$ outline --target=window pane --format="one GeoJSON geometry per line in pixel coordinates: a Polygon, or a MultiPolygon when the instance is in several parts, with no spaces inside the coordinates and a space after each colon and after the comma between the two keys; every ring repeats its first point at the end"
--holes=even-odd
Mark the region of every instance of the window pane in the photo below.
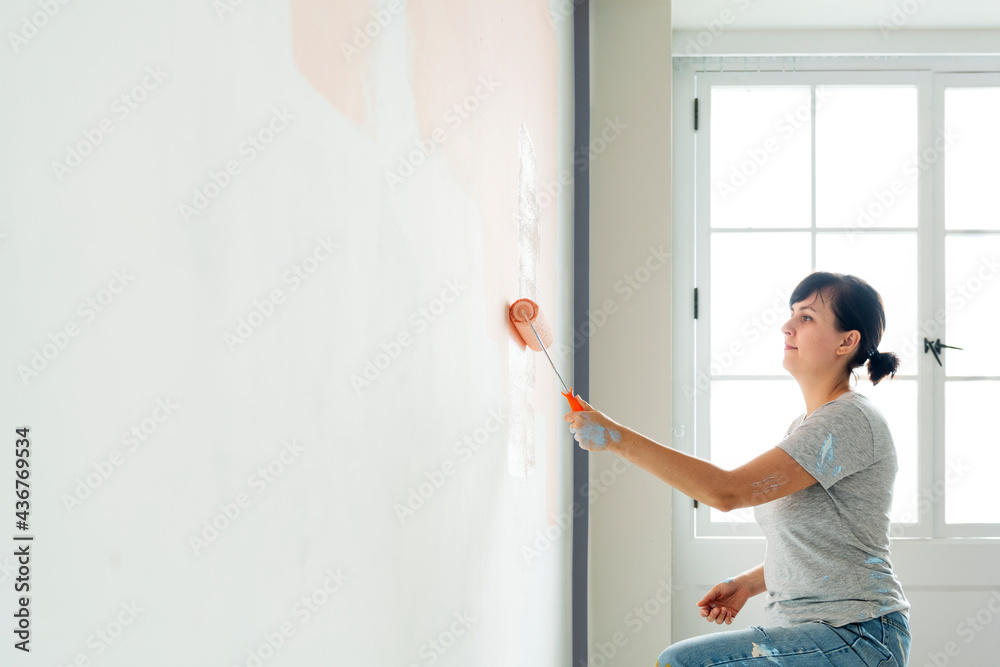
{"type": "Polygon", "coordinates": [[[917,91],[915,86],[816,86],[816,226],[847,226],[861,229],[917,226],[917,91]]]}
{"type": "MultiPolygon", "coordinates": [[[[886,328],[879,346],[880,351],[897,353],[901,360],[898,375],[916,375],[918,359],[923,349],[922,336],[918,341],[917,332],[917,244],[916,233],[862,233],[852,232],[817,234],[817,269],[854,275],[866,281],[881,295],[886,315],[886,328]]],[[[867,377],[867,368],[863,365],[854,370],[860,376],[867,377]]]]}
{"type": "MultiPolygon", "coordinates": [[[[712,462],[726,469],[736,468],[778,444],[783,438],[791,422],[805,411],[804,399],[797,383],[791,379],[785,380],[714,381],[711,385],[710,420],[712,462]]],[[[712,509],[712,522],[754,522],[752,507],[725,513],[712,509]]]]}
{"type": "Polygon", "coordinates": [[[897,454],[898,470],[895,483],[891,519],[894,523],[912,524],[919,522],[917,489],[918,479],[918,457],[917,430],[918,424],[917,385],[916,380],[884,379],[875,387],[865,378],[857,383],[855,390],[867,396],[883,414],[890,430],[897,454]]]}
{"type": "Polygon", "coordinates": [[[995,204],[996,185],[1000,178],[1000,165],[996,158],[1000,151],[1000,125],[996,122],[1000,114],[1000,88],[983,87],[979,88],[949,88],[945,90],[945,134],[934,138],[944,145],[945,163],[945,224],[947,229],[967,228],[1000,230],[1000,214],[995,204]]]}
{"type": "Polygon", "coordinates": [[[788,300],[795,285],[811,271],[810,237],[808,232],[774,232],[738,233],[716,232],[711,235],[711,365],[709,369],[698,369],[699,387],[707,375],[741,375],[750,374],[777,375],[787,373],[782,366],[784,339],[779,327],[789,318],[788,300]]]}
{"type": "Polygon", "coordinates": [[[986,422],[1000,402],[1000,381],[950,381],[945,384],[946,413],[945,418],[946,456],[945,485],[945,519],[947,523],[989,523],[1000,522],[1000,503],[996,503],[996,472],[1000,464],[1000,450],[997,446],[996,427],[986,422]]]}
{"type": "Polygon", "coordinates": [[[710,148],[711,192],[710,215],[712,227],[809,227],[811,223],[811,115],[809,86],[744,88],[712,86],[711,91],[710,148]]]}
{"type": "MultiPolygon", "coordinates": [[[[942,349],[942,361],[949,376],[967,376],[1000,375],[1000,348],[997,343],[1000,318],[1000,234],[982,235],[947,235],[945,241],[946,332],[941,337],[941,343],[962,348],[962,350],[942,349]]],[[[927,336],[933,340],[939,336],[927,336]]]]}

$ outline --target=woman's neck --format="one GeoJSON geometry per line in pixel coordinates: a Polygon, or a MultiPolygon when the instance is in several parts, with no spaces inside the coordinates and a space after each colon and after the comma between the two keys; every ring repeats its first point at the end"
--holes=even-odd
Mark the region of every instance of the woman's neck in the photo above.
{"type": "Polygon", "coordinates": [[[851,391],[849,383],[845,382],[838,384],[835,388],[831,389],[821,387],[803,388],[803,394],[806,404],[806,417],[813,413],[816,409],[827,403],[837,399],[840,396],[847,392],[851,391]]]}

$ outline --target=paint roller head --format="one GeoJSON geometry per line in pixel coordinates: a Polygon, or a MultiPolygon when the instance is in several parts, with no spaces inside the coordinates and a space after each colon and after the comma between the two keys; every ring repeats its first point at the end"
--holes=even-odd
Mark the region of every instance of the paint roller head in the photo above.
{"type": "Polygon", "coordinates": [[[510,320],[525,344],[534,351],[542,351],[543,347],[539,345],[539,338],[546,349],[552,344],[554,337],[545,318],[537,304],[529,299],[520,299],[510,306],[509,313],[510,320]],[[538,334],[537,339],[534,332],[538,334]]]}

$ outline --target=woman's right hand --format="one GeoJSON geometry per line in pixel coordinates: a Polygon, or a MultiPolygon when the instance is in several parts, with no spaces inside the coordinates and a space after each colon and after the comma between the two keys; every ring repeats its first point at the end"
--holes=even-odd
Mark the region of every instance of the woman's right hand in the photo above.
{"type": "Polygon", "coordinates": [[[709,592],[698,604],[701,609],[701,615],[710,622],[731,624],[733,620],[752,594],[748,586],[741,583],[738,578],[724,581],[713,587],[709,592]]]}

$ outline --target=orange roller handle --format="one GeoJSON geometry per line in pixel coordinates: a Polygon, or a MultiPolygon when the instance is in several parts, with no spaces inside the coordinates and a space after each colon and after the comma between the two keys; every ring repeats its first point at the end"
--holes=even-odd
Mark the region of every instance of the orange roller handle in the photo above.
{"type": "Polygon", "coordinates": [[[570,406],[573,411],[585,411],[585,408],[581,405],[572,392],[572,387],[569,392],[560,392],[567,400],[570,406]]]}

